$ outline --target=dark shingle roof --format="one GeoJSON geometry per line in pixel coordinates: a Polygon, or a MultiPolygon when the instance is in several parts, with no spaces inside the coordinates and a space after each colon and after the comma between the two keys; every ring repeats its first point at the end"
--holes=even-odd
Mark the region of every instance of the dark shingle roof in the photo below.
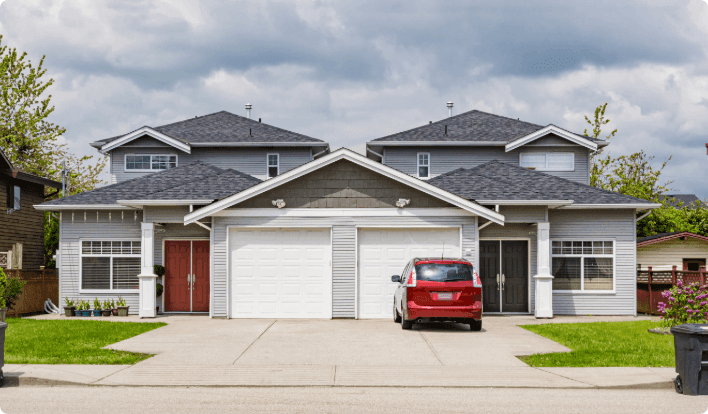
{"type": "MultiPolygon", "coordinates": [[[[544,126],[475,110],[467,112],[409,130],[372,140],[371,142],[412,141],[437,141],[444,142],[467,141],[493,141],[505,143],[522,137],[544,128],[544,126]],[[444,133],[447,125],[447,135],[444,133]]],[[[603,142],[605,141],[583,136],[572,133],[593,142],[603,142]]]]}
{"type": "MultiPolygon", "coordinates": [[[[208,143],[246,143],[257,142],[270,143],[274,142],[281,143],[324,143],[324,141],[263,123],[225,111],[215,113],[153,128],[157,131],[187,144],[208,143]]],[[[97,143],[105,144],[123,136],[124,135],[98,140],[97,143]]]]}
{"type": "Polygon", "coordinates": [[[666,194],[661,197],[662,201],[667,198],[676,200],[668,202],[673,206],[678,208],[680,203],[682,208],[696,209],[697,202],[702,202],[695,194],[666,194]]]}
{"type": "Polygon", "coordinates": [[[48,202],[42,205],[96,205],[117,204],[117,200],[184,200],[219,199],[239,192],[261,182],[261,180],[246,174],[230,169],[225,170],[202,162],[196,162],[130,180],[48,202]]]}
{"type": "Polygon", "coordinates": [[[650,204],[650,201],[604,190],[595,187],[521,167],[494,161],[469,169],[458,169],[428,180],[428,183],[467,199],[474,200],[572,200],[575,204],[650,204]]]}

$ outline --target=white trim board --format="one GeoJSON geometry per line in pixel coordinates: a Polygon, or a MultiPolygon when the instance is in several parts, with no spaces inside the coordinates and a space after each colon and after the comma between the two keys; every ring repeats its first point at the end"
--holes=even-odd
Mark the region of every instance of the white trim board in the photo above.
{"type": "Polygon", "coordinates": [[[474,200],[481,204],[491,205],[510,206],[560,206],[571,205],[573,202],[573,200],[474,200]]]}
{"type": "Polygon", "coordinates": [[[33,207],[38,210],[56,211],[57,210],[136,210],[136,208],[130,207],[124,205],[118,204],[101,204],[87,205],[83,204],[69,205],[49,205],[42,204],[38,205],[34,205],[33,207]]]}
{"type": "Polygon", "coordinates": [[[448,192],[409,175],[369,159],[346,148],[342,148],[332,153],[282,174],[277,177],[262,182],[250,188],[195,211],[185,216],[185,225],[198,220],[263,193],[276,187],[340,160],[346,160],[376,172],[386,177],[397,181],[428,194],[501,225],[504,223],[504,216],[470,201],[448,192]]]}
{"type": "Polygon", "coordinates": [[[191,147],[190,145],[175,139],[146,126],[121,137],[104,145],[100,148],[100,152],[105,153],[145,135],[155,139],[182,151],[187,153],[191,153],[191,147]]]}
{"type": "Polygon", "coordinates": [[[446,217],[474,216],[476,215],[466,210],[455,208],[343,208],[339,209],[331,208],[289,208],[277,209],[278,208],[266,209],[249,208],[247,209],[227,209],[216,212],[211,216],[220,217],[353,217],[446,217]]]}
{"type": "Polygon", "coordinates": [[[512,141],[505,145],[505,152],[509,152],[526,144],[549,134],[553,134],[591,150],[596,151],[598,147],[596,143],[564,130],[554,125],[548,125],[548,126],[525,136],[512,141]]]}

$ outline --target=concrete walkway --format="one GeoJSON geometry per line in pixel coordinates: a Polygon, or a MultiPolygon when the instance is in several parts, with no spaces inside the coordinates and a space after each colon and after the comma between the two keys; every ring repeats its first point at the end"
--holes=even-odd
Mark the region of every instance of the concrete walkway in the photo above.
{"type": "MultiPolygon", "coordinates": [[[[676,376],[674,368],[532,368],[516,357],[537,353],[568,352],[568,348],[516,326],[524,324],[636,320],[644,318],[598,317],[559,317],[549,321],[537,320],[530,316],[486,317],[482,332],[471,332],[467,326],[455,324],[419,324],[411,331],[404,331],[390,320],[221,320],[204,317],[175,315],[156,319],[169,325],[106,347],[112,349],[157,354],[133,366],[54,365],[5,365],[6,377],[35,378],[97,385],[168,386],[194,385],[211,386],[364,386],[565,388],[620,387],[647,386],[667,382],[676,376]]],[[[107,319],[112,322],[142,321],[136,317],[107,319]]],[[[40,319],[64,318],[44,314],[40,319]]],[[[73,319],[80,324],[84,319],[73,319]]]]}

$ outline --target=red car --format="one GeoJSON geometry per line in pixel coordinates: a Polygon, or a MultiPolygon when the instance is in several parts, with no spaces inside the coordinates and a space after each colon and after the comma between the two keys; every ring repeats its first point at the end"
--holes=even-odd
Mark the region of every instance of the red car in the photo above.
{"type": "Polygon", "coordinates": [[[465,260],[459,259],[414,258],[406,265],[401,276],[397,275],[392,276],[391,281],[399,283],[394,296],[393,313],[394,321],[401,323],[403,329],[411,329],[413,324],[417,322],[440,321],[448,321],[469,324],[472,331],[480,331],[482,327],[482,283],[472,264],[465,260]]]}

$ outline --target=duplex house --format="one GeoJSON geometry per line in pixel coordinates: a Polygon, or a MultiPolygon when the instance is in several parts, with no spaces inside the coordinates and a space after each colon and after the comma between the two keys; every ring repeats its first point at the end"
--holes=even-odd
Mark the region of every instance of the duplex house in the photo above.
{"type": "Polygon", "coordinates": [[[111,155],[116,184],[40,205],[39,209],[60,211],[61,223],[60,264],[62,297],[123,296],[142,317],[154,316],[156,303],[169,312],[208,312],[211,317],[346,318],[391,318],[395,285],[390,280],[412,256],[462,257],[476,264],[484,281],[484,310],[488,313],[532,313],[541,318],[559,314],[635,314],[635,222],[637,213],[658,206],[650,202],[589,187],[589,155],[607,142],[577,135],[552,125],[546,127],[475,111],[367,142],[367,157],[344,148],[330,153],[327,143],[224,112],[156,128],[147,128],[93,144],[111,155]],[[153,264],[165,264],[164,295],[156,300],[153,264]],[[285,154],[298,154],[285,164],[285,154]]]}

